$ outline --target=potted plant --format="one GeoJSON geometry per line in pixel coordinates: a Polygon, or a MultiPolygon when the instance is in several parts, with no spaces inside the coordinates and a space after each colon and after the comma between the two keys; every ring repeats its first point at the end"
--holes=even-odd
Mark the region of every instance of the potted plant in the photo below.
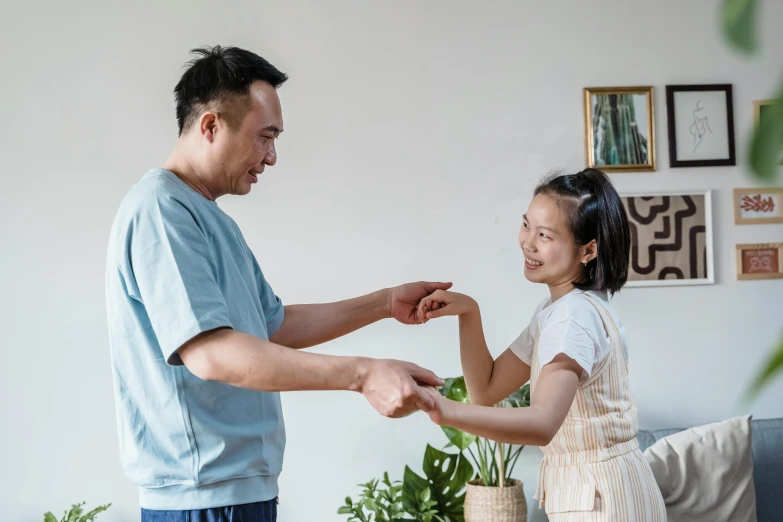
{"type": "MultiPolygon", "coordinates": [[[[451,443],[462,452],[468,451],[476,467],[477,473],[475,478],[467,483],[464,504],[464,522],[527,522],[527,506],[521,481],[511,478],[511,473],[524,446],[517,446],[491,441],[443,425],[442,429],[451,443]]],[[[470,403],[463,376],[455,378],[448,378],[438,391],[447,398],[462,403],[470,403]]],[[[530,384],[526,384],[495,406],[500,407],[526,407],[530,405],[530,384]]]]}
{"type": "Polygon", "coordinates": [[[389,522],[398,520],[428,522],[464,522],[463,513],[464,492],[467,481],[473,476],[473,468],[461,452],[454,454],[440,451],[427,444],[424,456],[423,466],[424,477],[420,476],[405,466],[403,481],[391,481],[385,472],[382,481],[375,479],[360,485],[362,492],[358,498],[346,497],[344,505],[338,509],[338,514],[349,515],[348,522],[389,522]]]}
{"type": "Polygon", "coordinates": [[[110,504],[99,506],[93,510],[85,514],[82,506],[86,504],[86,502],[73,504],[70,510],[66,510],[63,516],[59,521],[51,512],[47,512],[44,516],[44,522],[93,522],[98,514],[108,509],[112,505],[110,504]]]}

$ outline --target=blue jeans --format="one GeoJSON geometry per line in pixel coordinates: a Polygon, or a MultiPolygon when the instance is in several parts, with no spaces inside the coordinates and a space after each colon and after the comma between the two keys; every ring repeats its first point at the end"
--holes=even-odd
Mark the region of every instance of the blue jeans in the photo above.
{"type": "Polygon", "coordinates": [[[277,503],[274,499],[269,501],[217,508],[187,511],[165,510],[142,510],[141,522],[277,522],[277,503]]]}

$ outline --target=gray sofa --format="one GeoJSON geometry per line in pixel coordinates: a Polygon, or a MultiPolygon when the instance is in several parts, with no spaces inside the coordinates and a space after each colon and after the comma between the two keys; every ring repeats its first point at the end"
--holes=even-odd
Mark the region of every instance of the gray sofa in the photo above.
{"type": "MultiPolygon", "coordinates": [[[[753,471],[757,513],[757,522],[783,522],[783,417],[774,419],[752,419],[751,425],[752,435],[753,471]]],[[[538,502],[532,499],[537,474],[537,460],[533,462],[534,457],[533,452],[529,452],[531,475],[524,478],[528,484],[532,484],[532,488],[526,488],[529,510],[527,522],[545,522],[549,520],[543,510],[538,507],[538,502]],[[531,472],[534,466],[536,473],[531,472]]],[[[686,428],[652,430],[639,430],[638,441],[643,451],[661,438],[683,430],[686,428]]],[[[730,522],[732,521],[717,521],[713,522],[730,522]]]]}
{"type": "MultiPolygon", "coordinates": [[[[751,422],[753,462],[754,469],[753,474],[756,497],[757,515],[758,522],[783,522],[783,418],[775,419],[754,419],[751,422]]],[[[640,447],[644,450],[661,438],[683,430],[683,428],[650,431],[640,430],[638,436],[640,447]]]]}

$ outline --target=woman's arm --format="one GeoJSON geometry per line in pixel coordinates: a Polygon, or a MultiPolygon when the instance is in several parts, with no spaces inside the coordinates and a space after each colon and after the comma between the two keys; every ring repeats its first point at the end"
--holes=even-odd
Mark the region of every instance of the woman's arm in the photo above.
{"type": "Polygon", "coordinates": [[[574,400],[582,369],[574,360],[565,355],[561,354],[543,368],[536,384],[535,394],[531,398],[531,406],[526,408],[498,408],[460,403],[446,399],[432,389],[431,392],[435,397],[435,408],[429,412],[430,418],[437,424],[454,428],[491,440],[520,445],[532,445],[543,446],[548,444],[559,430],[574,400]]]}
{"type": "Polygon", "coordinates": [[[530,366],[521,361],[513,352],[507,350],[495,361],[487,346],[484,334],[479,307],[475,300],[463,294],[444,291],[437,291],[421,301],[420,310],[427,319],[453,315],[459,316],[459,331],[461,364],[471,404],[491,406],[506,398],[530,379],[530,366]]]}

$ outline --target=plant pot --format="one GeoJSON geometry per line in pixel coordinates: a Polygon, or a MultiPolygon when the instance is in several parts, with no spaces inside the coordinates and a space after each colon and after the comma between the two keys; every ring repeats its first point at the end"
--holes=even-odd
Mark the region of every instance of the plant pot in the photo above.
{"type": "Polygon", "coordinates": [[[465,522],[527,522],[527,506],[522,484],[519,480],[514,479],[510,480],[506,487],[487,487],[480,485],[481,481],[477,479],[466,484],[466,494],[464,502],[464,512],[465,522]]]}

